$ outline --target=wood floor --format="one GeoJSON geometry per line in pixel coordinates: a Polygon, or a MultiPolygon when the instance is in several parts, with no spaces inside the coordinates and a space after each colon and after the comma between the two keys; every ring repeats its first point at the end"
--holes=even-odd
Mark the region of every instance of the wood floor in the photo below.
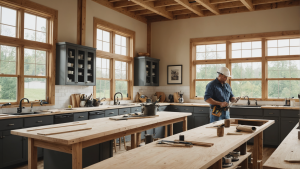
{"type": "MultiPolygon", "coordinates": [[[[268,147],[264,147],[263,150],[263,165],[271,155],[276,149],[277,148],[268,147]]],[[[125,147],[124,149],[124,144],[122,144],[120,149],[118,145],[117,147],[117,151],[115,154],[115,150],[113,151],[114,153],[113,155],[116,156],[125,152],[126,152],[125,147]]],[[[39,160],[38,163],[38,169],[44,169],[44,165],[43,160],[39,160]]],[[[28,169],[28,168],[27,164],[13,168],[16,169],[28,169]]],[[[247,151],[250,152],[252,151],[252,145],[247,145],[247,151]]],[[[126,142],[126,146],[130,146],[131,143],[130,142],[126,142]]]]}

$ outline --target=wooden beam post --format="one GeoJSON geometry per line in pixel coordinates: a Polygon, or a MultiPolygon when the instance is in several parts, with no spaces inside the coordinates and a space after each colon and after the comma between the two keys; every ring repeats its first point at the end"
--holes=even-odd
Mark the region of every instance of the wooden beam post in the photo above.
{"type": "Polygon", "coordinates": [[[204,16],[204,14],[202,10],[201,10],[199,6],[195,6],[188,2],[190,1],[187,0],[175,0],[175,1],[186,8],[199,16],[204,16]]]}
{"type": "Polygon", "coordinates": [[[211,169],[222,169],[222,159],[219,160],[210,167],[208,168],[211,169]]]}
{"type": "Polygon", "coordinates": [[[137,148],[136,147],[136,143],[137,139],[136,138],[136,134],[131,134],[131,149],[137,148]]]}
{"type": "Polygon", "coordinates": [[[77,13],[77,44],[81,45],[85,45],[86,23],[86,0],[78,0],[77,13]]]}
{"type": "Polygon", "coordinates": [[[150,53],[151,55],[151,22],[147,22],[147,53],[150,53]]]}
{"type": "Polygon", "coordinates": [[[253,163],[253,169],[258,169],[258,158],[259,144],[259,135],[256,135],[254,138],[254,144],[252,154],[253,160],[252,165],[253,163]]]}
{"type": "Polygon", "coordinates": [[[141,133],[139,132],[140,133],[136,133],[136,147],[140,147],[139,146],[141,142],[141,133]]]}
{"type": "Polygon", "coordinates": [[[183,131],[187,131],[187,123],[188,125],[187,117],[184,117],[183,126],[183,131]]]}
{"type": "Polygon", "coordinates": [[[164,136],[165,138],[168,137],[168,126],[166,125],[164,129],[164,136]]]}
{"type": "Polygon", "coordinates": [[[204,7],[213,13],[217,15],[221,14],[220,13],[219,9],[218,8],[217,9],[215,5],[211,4],[209,0],[196,0],[196,2],[197,2],[204,7]]]}
{"type": "Polygon", "coordinates": [[[72,169],[82,169],[82,142],[78,142],[80,143],[76,143],[72,145],[72,169]]]}
{"type": "Polygon", "coordinates": [[[37,169],[37,147],[34,146],[34,139],[30,138],[28,138],[28,168],[31,169],[37,169]]]}
{"type": "Polygon", "coordinates": [[[251,0],[240,0],[250,11],[254,11],[254,8],[251,0]]]}
{"type": "Polygon", "coordinates": [[[170,124],[170,136],[174,135],[173,134],[173,124],[170,124]]]}

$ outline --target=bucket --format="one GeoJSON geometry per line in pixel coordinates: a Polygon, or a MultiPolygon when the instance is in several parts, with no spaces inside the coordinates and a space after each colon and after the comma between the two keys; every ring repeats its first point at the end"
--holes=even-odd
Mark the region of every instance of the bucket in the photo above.
{"type": "Polygon", "coordinates": [[[142,108],[142,113],[146,116],[155,116],[157,112],[157,110],[159,106],[160,105],[155,105],[151,104],[149,105],[143,105],[142,108]]]}

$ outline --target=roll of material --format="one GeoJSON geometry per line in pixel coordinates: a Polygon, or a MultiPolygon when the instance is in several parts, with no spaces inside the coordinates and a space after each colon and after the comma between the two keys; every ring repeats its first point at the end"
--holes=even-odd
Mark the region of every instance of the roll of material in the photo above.
{"type": "Polygon", "coordinates": [[[243,125],[239,125],[236,127],[237,131],[252,132],[256,131],[256,127],[243,125]]]}

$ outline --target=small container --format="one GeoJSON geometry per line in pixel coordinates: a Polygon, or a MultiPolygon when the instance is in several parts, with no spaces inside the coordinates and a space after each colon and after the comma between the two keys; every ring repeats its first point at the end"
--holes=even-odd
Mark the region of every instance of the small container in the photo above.
{"type": "Polygon", "coordinates": [[[78,75],[82,75],[82,72],[78,72],[78,75]]]}
{"type": "Polygon", "coordinates": [[[91,69],[91,64],[88,64],[88,69],[91,69]]]}
{"type": "Polygon", "coordinates": [[[82,100],[80,103],[80,107],[84,107],[86,102],[87,101],[82,100]]]}
{"type": "Polygon", "coordinates": [[[73,71],[68,71],[68,74],[73,74],[75,72],[73,71]]]}
{"type": "Polygon", "coordinates": [[[68,108],[72,108],[72,105],[68,105],[68,108]]]}
{"type": "Polygon", "coordinates": [[[184,135],[179,135],[179,141],[184,141],[184,135]]]}
{"type": "Polygon", "coordinates": [[[70,58],[74,58],[74,56],[70,56],[70,58]]]}
{"type": "Polygon", "coordinates": [[[217,136],[219,137],[223,137],[224,135],[224,126],[219,126],[217,129],[217,136]]]}
{"type": "Polygon", "coordinates": [[[230,119],[225,119],[224,122],[225,122],[225,126],[226,128],[230,127],[230,119]]]}
{"type": "Polygon", "coordinates": [[[73,67],[74,64],[72,63],[68,63],[68,67],[73,67]]]}
{"type": "Polygon", "coordinates": [[[72,55],[72,51],[69,51],[69,57],[73,56],[72,55]]]}
{"type": "Polygon", "coordinates": [[[88,57],[88,61],[91,61],[93,59],[90,57],[88,57]]]}
{"type": "Polygon", "coordinates": [[[152,68],[155,69],[155,65],[152,65],[152,68]]]}
{"type": "Polygon", "coordinates": [[[79,64],[78,66],[79,68],[83,68],[83,64],[79,64]]]}

